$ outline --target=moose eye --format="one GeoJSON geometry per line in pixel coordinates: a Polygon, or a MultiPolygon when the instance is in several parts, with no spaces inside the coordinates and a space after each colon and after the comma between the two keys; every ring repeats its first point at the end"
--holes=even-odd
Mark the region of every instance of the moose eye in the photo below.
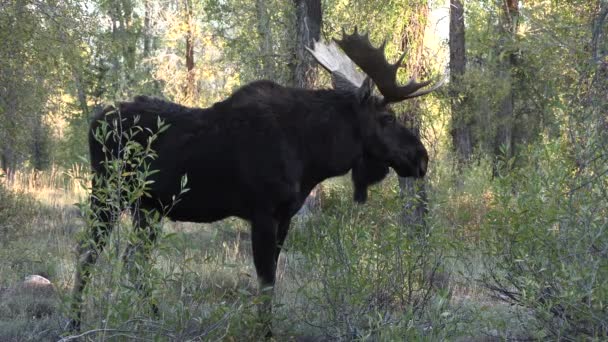
{"type": "Polygon", "coordinates": [[[394,124],[396,121],[396,117],[393,115],[387,114],[380,116],[380,122],[384,125],[394,124]]]}

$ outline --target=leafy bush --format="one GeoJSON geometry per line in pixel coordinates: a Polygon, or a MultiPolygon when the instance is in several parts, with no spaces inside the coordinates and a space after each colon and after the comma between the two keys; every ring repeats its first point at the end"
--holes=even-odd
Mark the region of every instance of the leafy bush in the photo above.
{"type": "Polygon", "coordinates": [[[24,193],[16,192],[6,188],[0,178],[0,245],[6,247],[8,243],[18,237],[22,232],[27,231],[27,227],[31,224],[34,218],[38,207],[34,199],[24,193]]]}
{"type": "MultiPolygon", "coordinates": [[[[167,127],[159,119],[156,133],[138,126],[138,117],[129,123],[116,112],[118,116],[109,122],[102,121],[94,136],[106,154],[101,164],[104,169],[103,177],[97,174],[92,181],[93,189],[89,185],[89,176],[81,179],[83,187],[88,189],[92,195],[89,201],[79,203],[82,215],[85,219],[85,228],[80,237],[80,252],[98,248],[93,240],[93,234],[99,234],[108,229],[115,233],[105,237],[106,250],[109,254],[108,263],[98,268],[94,266],[92,274],[94,278],[87,288],[88,292],[85,296],[93,306],[85,309],[85,314],[93,313],[89,324],[97,328],[105,328],[122,325],[137,316],[139,312],[148,312],[151,304],[155,303],[153,298],[146,298],[145,294],[157,285],[159,277],[148,258],[154,259],[153,249],[154,243],[147,238],[152,230],[159,230],[165,213],[151,212],[143,212],[147,226],[126,232],[122,228],[127,225],[122,222],[122,214],[124,210],[137,210],[141,197],[146,196],[151,182],[148,177],[158,171],[150,170],[150,161],[157,157],[151,145],[167,127]],[[124,254],[125,266],[120,261],[123,245],[137,246],[133,255],[124,254]],[[102,212],[109,214],[111,227],[105,227],[99,216],[102,212]],[[96,208],[91,205],[91,200],[101,203],[104,208],[96,208]],[[113,149],[105,144],[112,142],[119,148],[113,149]],[[126,273],[132,277],[124,277],[123,273],[126,273]],[[125,267],[129,272],[123,272],[125,267]],[[101,284],[96,283],[101,280],[101,284]]],[[[88,253],[98,253],[102,251],[93,251],[88,253]]]]}
{"type": "MultiPolygon", "coordinates": [[[[162,233],[162,227],[168,212],[186,190],[187,179],[184,175],[181,183],[182,189],[162,212],[150,211],[143,212],[147,225],[141,229],[124,230],[133,225],[125,222],[124,210],[138,210],[141,198],[147,196],[151,183],[150,176],[158,171],[150,169],[150,162],[157,156],[151,145],[168,126],[158,120],[156,132],[138,127],[137,122],[120,124],[120,116],[112,122],[101,124],[95,135],[96,140],[105,146],[110,140],[120,147],[118,151],[105,147],[106,158],[102,163],[105,172],[103,180],[96,176],[93,180],[96,190],[89,189],[96,202],[104,204],[104,209],[109,211],[113,226],[113,233],[106,238],[107,245],[101,259],[92,270],[92,279],[85,291],[84,319],[85,335],[98,335],[103,339],[116,337],[131,338],[163,338],[171,340],[221,339],[231,336],[256,340],[262,330],[258,329],[257,308],[261,301],[251,294],[249,282],[232,281],[234,277],[233,269],[227,265],[235,260],[226,260],[224,249],[201,250],[201,245],[194,246],[192,239],[179,232],[162,233]],[[153,229],[159,237],[157,241],[151,241],[148,236],[153,229]],[[153,313],[153,307],[158,308],[158,314],[153,313]]],[[[94,247],[91,233],[102,227],[98,215],[100,211],[91,207],[90,200],[79,204],[87,227],[81,237],[81,248],[94,247]]],[[[231,253],[230,258],[237,258],[231,253]]],[[[84,179],[85,184],[90,180],[84,179]]]]}
{"type": "Polygon", "coordinates": [[[537,330],[540,336],[569,340],[577,340],[584,336],[596,339],[608,338],[608,214],[608,198],[606,178],[592,176],[585,181],[585,175],[577,171],[577,165],[568,158],[568,148],[563,144],[553,142],[540,146],[528,150],[529,160],[533,161],[528,166],[513,168],[512,161],[503,161],[494,190],[494,205],[489,213],[484,232],[486,271],[483,282],[498,298],[530,309],[538,323],[537,330]]]}
{"type": "Polygon", "coordinates": [[[345,340],[370,338],[384,340],[418,338],[423,336],[433,339],[444,339],[453,336],[455,325],[448,303],[448,293],[436,286],[443,267],[440,234],[436,234],[436,228],[429,222],[423,226],[405,227],[401,224],[403,212],[403,200],[395,188],[396,179],[392,179],[373,189],[367,205],[359,206],[353,203],[350,189],[340,189],[326,193],[323,212],[292,230],[287,246],[291,280],[287,286],[295,287],[283,291],[294,291],[286,300],[292,301],[289,315],[296,315],[299,324],[313,328],[329,338],[345,340]]]}

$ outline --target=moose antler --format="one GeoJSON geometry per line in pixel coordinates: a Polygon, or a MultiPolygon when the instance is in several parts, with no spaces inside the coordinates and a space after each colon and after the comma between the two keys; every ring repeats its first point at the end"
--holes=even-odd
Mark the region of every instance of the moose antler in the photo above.
{"type": "Polygon", "coordinates": [[[366,77],[367,76],[356,69],[356,66],[350,58],[340,51],[336,43],[332,42],[329,45],[316,40],[312,49],[305,47],[323,67],[331,73],[333,82],[335,88],[346,90],[360,87],[363,83],[366,77]]]}
{"type": "Polygon", "coordinates": [[[430,93],[440,87],[445,79],[439,82],[432,87],[427,89],[422,89],[431,83],[431,81],[417,82],[413,77],[405,86],[399,86],[396,79],[397,71],[405,57],[405,53],[401,55],[397,63],[393,64],[388,63],[384,54],[385,42],[378,48],[373,47],[369,39],[368,33],[362,35],[358,33],[357,26],[352,34],[348,35],[343,29],[343,36],[341,40],[333,39],[352,61],[358,65],[374,82],[383,96],[386,103],[398,102],[403,100],[420,96],[430,93]]]}

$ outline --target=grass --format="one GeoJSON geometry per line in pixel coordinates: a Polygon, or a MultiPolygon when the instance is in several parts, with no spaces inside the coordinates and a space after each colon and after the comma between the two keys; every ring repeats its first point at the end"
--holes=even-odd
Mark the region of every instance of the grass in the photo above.
{"type": "MultiPolygon", "coordinates": [[[[153,267],[147,272],[153,299],[159,305],[160,315],[157,319],[149,313],[149,307],[125,279],[120,260],[130,219],[124,217],[122,226],[127,229],[114,232],[108,247],[95,268],[92,282],[85,293],[86,301],[82,340],[129,340],[135,338],[147,340],[258,340],[257,306],[262,302],[257,296],[257,282],[253,265],[247,223],[232,218],[212,224],[164,222],[164,236],[153,256],[153,267]]],[[[434,296],[421,314],[409,312],[407,306],[394,306],[390,297],[382,297],[382,288],[370,292],[369,282],[377,281],[387,288],[394,288],[362,261],[355,264],[364,267],[351,274],[343,270],[349,265],[337,263],[318,268],[320,260],[333,260],[323,254],[336,243],[348,247],[347,241],[331,240],[330,218],[295,222],[285,253],[280,259],[274,303],[274,324],[279,340],[391,340],[408,337],[413,340],[502,340],[529,336],[520,322],[529,320],[522,311],[494,300],[467,276],[457,256],[447,263],[451,276],[450,295],[434,296]],[[380,299],[390,305],[378,304],[380,299]],[[332,282],[340,277],[344,282],[332,282]]],[[[84,224],[74,203],[86,199],[86,191],[55,168],[47,173],[17,175],[9,191],[1,192],[30,204],[21,212],[12,212],[13,216],[23,216],[19,227],[12,227],[10,233],[1,237],[4,247],[0,252],[0,341],[24,341],[57,340],[68,335],[65,326],[75,264],[77,236],[84,224]],[[41,298],[20,294],[18,290],[24,277],[37,273],[51,280],[55,288],[54,295],[41,298]]],[[[352,207],[347,181],[337,180],[327,187],[329,193],[339,197],[325,201],[340,206],[344,225],[374,222],[390,223],[390,218],[357,220],[368,211],[382,216],[381,203],[377,201],[364,208],[352,207]]],[[[391,179],[371,195],[377,199],[397,181],[391,179]]],[[[354,257],[365,255],[363,248],[354,246],[344,252],[354,257]]],[[[478,215],[457,217],[456,220],[479,220],[478,215]]],[[[72,175],[83,176],[82,169],[72,169],[72,175]]],[[[384,263],[380,259],[374,268],[384,263]]]]}

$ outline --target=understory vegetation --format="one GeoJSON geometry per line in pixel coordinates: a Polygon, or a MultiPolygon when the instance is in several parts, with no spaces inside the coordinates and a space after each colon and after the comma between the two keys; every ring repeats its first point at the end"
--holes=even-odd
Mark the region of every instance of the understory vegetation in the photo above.
{"type": "MultiPolygon", "coordinates": [[[[145,194],[152,171],[146,166],[156,152],[148,145],[126,144],[128,159],[106,161],[110,181],[102,194],[117,223],[95,268],[85,296],[82,332],[67,331],[78,246],[87,243],[85,231],[98,224],[90,209],[91,182],[86,137],[91,115],[104,106],[144,93],[190,106],[207,107],[250,81],[267,78],[293,87],[331,87],[328,77],[313,66],[304,51],[303,28],[319,24],[322,39],[338,37],[342,27],[369,31],[376,47],[384,40],[389,62],[408,52],[398,80],[438,78],[447,63],[449,80],[440,91],[393,108],[398,118],[420,136],[431,156],[425,180],[402,179],[392,172],[382,183],[371,187],[367,204],[355,204],[350,175],[327,180],[316,191],[315,205],[295,217],[279,262],[273,305],[273,329],[277,341],[608,341],[608,67],[608,2],[604,0],[551,1],[547,0],[395,1],[339,0],[202,0],[118,0],[54,1],[18,0],[0,3],[0,341],[133,341],[254,341],[264,336],[257,314],[265,299],[259,293],[252,257],[248,222],[232,218],[210,224],[170,222],[163,213],[149,213],[150,227],[159,230],[161,238],[149,248],[152,259],[123,262],[126,245],[141,238],[133,233],[130,215],[118,209],[134,205],[145,194]],[[43,276],[51,283],[31,285],[24,280],[31,275],[43,276]],[[141,287],[150,290],[150,298],[141,295],[141,287]],[[317,6],[323,15],[313,17],[317,6]]],[[[120,136],[125,132],[98,132],[98,139],[120,136]]],[[[183,192],[188,190],[188,179],[182,179],[183,192]]]]}
{"type": "MultiPolygon", "coordinates": [[[[353,204],[350,180],[346,177],[332,180],[325,185],[320,211],[312,216],[297,218],[279,264],[274,323],[280,339],[311,338],[334,340],[407,340],[578,339],[604,340],[608,321],[606,302],[607,283],[605,214],[608,209],[604,183],[593,176],[586,182],[571,182],[571,167],[563,160],[559,144],[549,144],[528,152],[535,165],[523,165],[503,173],[509,162],[502,163],[497,176],[491,178],[491,165],[485,161],[455,174],[453,170],[439,168],[428,176],[429,205],[427,218],[422,226],[403,226],[403,199],[394,176],[372,189],[367,205],[353,204]]],[[[152,289],[152,301],[160,306],[159,318],[151,314],[149,301],[142,298],[127,279],[122,261],[125,244],[131,237],[129,218],[124,216],[94,272],[93,282],[86,292],[85,339],[135,338],[179,340],[258,339],[257,307],[260,303],[251,255],[248,225],[243,221],[231,219],[212,224],[198,224],[165,222],[150,264],[136,265],[146,267],[145,280],[152,289]]],[[[10,220],[3,220],[3,240],[1,334],[2,340],[59,339],[64,333],[74,268],[75,238],[86,223],[70,201],[84,201],[87,192],[76,186],[59,192],[50,179],[40,175],[34,189],[22,184],[20,193],[2,188],[3,212],[10,207],[10,220]],[[42,299],[19,293],[19,282],[29,274],[40,274],[51,280],[55,287],[54,295],[42,299]]]]}

